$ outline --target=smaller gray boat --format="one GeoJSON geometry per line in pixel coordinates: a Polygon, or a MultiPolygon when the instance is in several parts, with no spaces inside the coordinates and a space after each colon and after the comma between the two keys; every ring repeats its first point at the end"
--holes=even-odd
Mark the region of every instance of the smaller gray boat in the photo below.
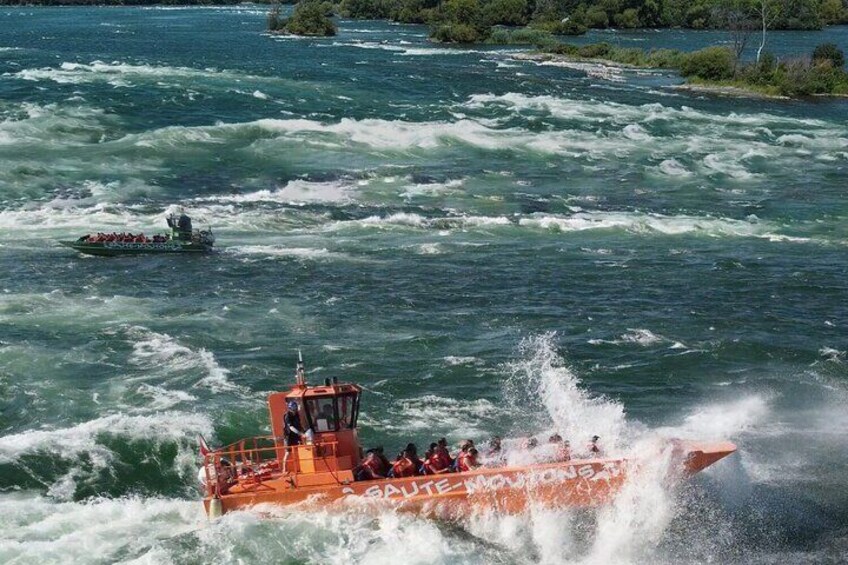
{"type": "Polygon", "coordinates": [[[166,220],[171,232],[148,237],[143,234],[121,233],[101,233],[85,235],[73,241],[61,241],[58,243],[85,254],[104,256],[134,255],[143,254],[204,253],[212,250],[215,239],[211,230],[193,230],[191,218],[183,213],[170,215],[166,220]]]}

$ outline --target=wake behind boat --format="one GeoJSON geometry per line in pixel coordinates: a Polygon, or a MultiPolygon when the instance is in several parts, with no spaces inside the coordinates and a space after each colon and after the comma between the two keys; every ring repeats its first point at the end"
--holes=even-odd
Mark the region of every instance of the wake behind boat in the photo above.
{"type": "Polygon", "coordinates": [[[191,217],[183,213],[174,213],[167,217],[167,222],[170,232],[149,237],[143,234],[121,233],[107,233],[87,234],[73,241],[60,241],[59,243],[85,254],[103,256],[131,255],[157,253],[171,254],[176,253],[204,253],[212,250],[215,239],[211,229],[205,230],[193,229],[191,217]]]}
{"type": "MultiPolygon", "coordinates": [[[[521,512],[531,504],[549,507],[591,507],[610,502],[632,474],[639,472],[639,463],[622,458],[603,457],[598,449],[590,449],[590,457],[572,459],[566,447],[553,462],[508,467],[495,457],[478,464],[475,449],[463,450],[457,457],[455,470],[430,463],[440,444],[431,444],[431,456],[422,464],[411,443],[392,466],[377,449],[364,454],[356,433],[362,387],[329,379],[321,386],[307,385],[302,360],[298,363],[295,385],[287,392],[272,392],[268,398],[272,435],[249,438],[211,451],[201,437],[200,447],[204,462],[198,476],[205,489],[204,505],[210,519],[236,509],[262,504],[281,505],[313,505],[321,508],[337,503],[371,501],[442,518],[458,518],[480,510],[509,514],[521,512]]],[[[668,472],[673,478],[692,475],[736,451],[736,446],[729,442],[694,442],[671,439],[671,467],[668,472]]]]}

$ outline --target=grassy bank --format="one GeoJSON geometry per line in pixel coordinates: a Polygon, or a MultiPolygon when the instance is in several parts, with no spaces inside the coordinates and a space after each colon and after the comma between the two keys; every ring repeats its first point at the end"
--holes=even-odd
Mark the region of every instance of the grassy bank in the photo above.
{"type": "Polygon", "coordinates": [[[580,46],[561,42],[549,34],[536,34],[529,36],[524,32],[502,32],[492,34],[489,43],[505,44],[532,43],[542,53],[571,60],[607,63],[649,69],[673,69],[688,80],[686,84],[712,88],[716,91],[748,92],[771,96],[799,97],[817,95],[848,96],[848,74],[845,70],[845,56],[834,44],[824,44],[817,47],[810,55],[780,59],[767,52],[761,55],[759,62],[745,63],[739,61],[732,49],[724,47],[710,47],[691,52],[668,49],[645,50],[619,47],[606,43],[593,44],[580,46]]]}

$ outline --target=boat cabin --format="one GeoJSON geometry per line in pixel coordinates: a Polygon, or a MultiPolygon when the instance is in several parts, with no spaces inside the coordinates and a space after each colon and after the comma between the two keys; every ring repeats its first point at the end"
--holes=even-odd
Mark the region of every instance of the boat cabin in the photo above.
{"type": "MultiPolygon", "coordinates": [[[[274,436],[280,438],[284,436],[284,419],[289,402],[295,401],[299,408],[298,413],[303,430],[310,430],[300,445],[291,446],[286,471],[298,475],[349,472],[351,482],[353,478],[352,470],[359,464],[362,455],[356,428],[361,390],[360,386],[327,379],[323,386],[311,386],[299,378],[298,384],[287,392],[272,393],[268,399],[272,432],[274,436]]],[[[286,447],[281,444],[277,447],[281,465],[286,447]]],[[[299,484],[305,481],[316,485],[310,479],[298,477],[299,484]]]]}
{"type": "Polygon", "coordinates": [[[267,397],[272,435],[245,439],[206,454],[206,465],[214,473],[207,472],[209,493],[243,492],[266,487],[284,478],[285,488],[346,484],[354,482],[353,471],[364,456],[356,433],[361,387],[351,383],[339,383],[337,379],[326,379],[323,385],[313,386],[306,382],[302,359],[298,364],[295,384],[289,391],[272,393],[267,397]],[[299,430],[306,430],[300,444],[289,446],[284,445],[284,421],[290,401],[298,404],[299,430]]]}

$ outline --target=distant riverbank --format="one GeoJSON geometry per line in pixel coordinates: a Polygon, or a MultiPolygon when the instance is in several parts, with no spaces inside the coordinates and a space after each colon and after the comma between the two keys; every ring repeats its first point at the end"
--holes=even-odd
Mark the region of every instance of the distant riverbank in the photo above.
{"type": "MultiPolygon", "coordinates": [[[[129,7],[136,6],[152,6],[156,5],[171,6],[205,6],[236,5],[242,3],[238,0],[180,0],[176,1],[164,0],[0,0],[0,6],[125,6],[129,7]]],[[[271,2],[264,2],[261,0],[255,0],[259,4],[266,4],[271,2]]]]}
{"type": "MultiPolygon", "coordinates": [[[[518,56],[524,59],[590,63],[623,68],[660,69],[674,70],[686,79],[686,84],[679,86],[681,90],[722,95],[779,98],[798,98],[808,96],[848,96],[848,74],[845,70],[845,53],[834,44],[820,44],[809,54],[799,54],[790,58],[780,59],[765,51],[757,62],[743,64],[729,47],[717,46],[687,52],[671,49],[650,49],[624,48],[604,43],[590,44],[581,46],[559,42],[551,38],[544,38],[537,41],[538,52],[518,56]]],[[[501,43],[510,43],[510,37],[500,37],[501,43]]]]}

